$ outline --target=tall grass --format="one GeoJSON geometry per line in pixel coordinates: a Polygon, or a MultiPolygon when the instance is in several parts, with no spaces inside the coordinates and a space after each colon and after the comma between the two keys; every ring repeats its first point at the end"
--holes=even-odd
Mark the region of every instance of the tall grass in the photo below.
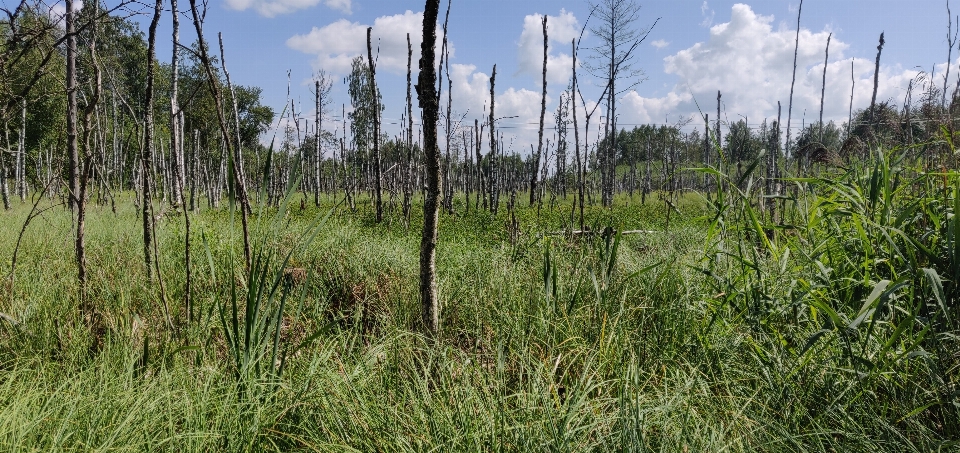
{"type": "MultiPolygon", "coordinates": [[[[229,214],[208,210],[191,219],[207,245],[194,264],[197,321],[176,338],[165,334],[162,305],[139,266],[136,212],[91,211],[89,226],[92,293],[106,331],[89,333],[76,316],[68,212],[47,211],[25,235],[15,283],[1,291],[0,363],[0,450],[153,451],[924,451],[955,448],[958,429],[956,266],[960,181],[955,174],[927,174],[906,159],[884,154],[869,164],[820,178],[793,180],[802,190],[784,201],[783,223],[767,221],[749,181],[727,181],[710,200],[681,202],[666,232],[663,203],[587,211],[594,230],[644,229],[653,233],[564,237],[569,205],[517,210],[517,223],[481,211],[442,217],[437,262],[443,312],[439,342],[418,335],[417,225],[407,230],[398,218],[376,226],[371,207],[352,214],[333,206],[260,212],[264,227],[254,229],[259,258],[245,271],[229,214]],[[309,276],[300,288],[283,282],[283,268],[302,267],[309,276]],[[314,223],[332,208],[335,213],[318,229],[314,223]],[[104,344],[92,355],[88,343],[98,337],[104,344]]],[[[172,216],[159,223],[160,267],[172,300],[181,299],[182,220],[172,216]]],[[[0,238],[15,238],[27,208],[21,207],[0,223],[0,238]]],[[[0,240],[0,256],[9,256],[13,240],[0,240]]]]}

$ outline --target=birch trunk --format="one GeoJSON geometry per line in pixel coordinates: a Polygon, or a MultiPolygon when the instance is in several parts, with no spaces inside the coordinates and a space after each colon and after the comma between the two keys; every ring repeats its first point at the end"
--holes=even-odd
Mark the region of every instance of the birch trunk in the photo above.
{"type": "Polygon", "coordinates": [[[154,120],[153,110],[154,96],[154,79],[156,52],[155,47],[156,31],[161,14],[162,0],[157,0],[152,21],[149,29],[148,42],[148,52],[145,107],[144,136],[141,153],[141,166],[143,201],[141,208],[144,248],[144,259],[147,278],[152,279],[153,258],[151,254],[151,248],[153,241],[153,228],[152,205],[153,188],[152,181],[153,172],[154,120]]]}
{"type": "Polygon", "coordinates": [[[76,64],[77,44],[75,26],[74,0],[66,0],[65,24],[66,42],[66,78],[67,108],[66,129],[67,141],[66,145],[69,162],[69,184],[68,205],[71,210],[75,208],[79,190],[78,183],[78,139],[77,122],[78,118],[77,107],[76,64]]]}

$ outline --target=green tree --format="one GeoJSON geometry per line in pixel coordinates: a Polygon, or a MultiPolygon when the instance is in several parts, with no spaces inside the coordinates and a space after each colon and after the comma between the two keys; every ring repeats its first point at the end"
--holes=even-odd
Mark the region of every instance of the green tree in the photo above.
{"type": "Polygon", "coordinates": [[[745,120],[741,119],[731,125],[730,129],[724,138],[726,157],[731,162],[737,162],[750,161],[757,158],[764,145],[760,134],[754,134],[745,120]]]}
{"type": "Polygon", "coordinates": [[[383,110],[382,96],[378,88],[376,88],[377,100],[370,95],[375,91],[370,89],[370,70],[363,57],[357,57],[352,62],[352,68],[348,79],[348,91],[353,109],[355,109],[347,115],[351,121],[351,129],[353,136],[353,146],[359,152],[365,152],[371,149],[373,143],[374,123],[377,113],[377,106],[380,106],[380,114],[383,110]]]}

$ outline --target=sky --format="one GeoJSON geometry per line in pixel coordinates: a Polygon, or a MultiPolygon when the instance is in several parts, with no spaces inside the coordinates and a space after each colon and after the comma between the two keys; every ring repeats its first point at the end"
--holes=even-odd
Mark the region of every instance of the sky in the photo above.
{"type": "MultiPolygon", "coordinates": [[[[622,86],[638,84],[618,96],[618,125],[628,128],[644,123],[671,124],[690,118],[692,127],[703,127],[702,111],[715,121],[717,90],[722,92],[721,118],[725,125],[745,118],[752,127],[777,116],[777,102],[782,103],[784,124],[789,103],[799,1],[639,0],[640,14],[635,26],[638,30],[653,29],[635,54],[634,66],[645,73],[622,86]]],[[[333,105],[325,115],[325,129],[342,133],[342,105],[350,111],[345,80],[352,58],[366,53],[366,28],[373,25],[374,47],[379,48],[377,82],[384,97],[384,132],[396,136],[405,106],[406,74],[406,33],[413,39],[415,81],[424,1],[393,0],[209,0],[205,31],[208,40],[216,41],[216,32],[223,32],[227,66],[235,83],[262,87],[265,101],[280,113],[287,99],[289,70],[291,95],[301,118],[313,117],[312,77],[321,68],[334,76],[333,105]]],[[[525,152],[536,139],[539,120],[543,42],[540,17],[547,14],[549,36],[547,136],[552,135],[552,116],[571,76],[571,40],[579,35],[590,12],[587,0],[454,0],[449,14],[450,70],[454,117],[472,126],[474,119],[484,119],[489,101],[489,74],[496,63],[496,117],[511,150],[525,152]]],[[[941,87],[947,64],[947,5],[945,1],[911,0],[807,0],[802,3],[792,129],[818,119],[826,42],[831,33],[824,108],[825,120],[846,121],[851,97],[851,62],[854,82],[853,110],[869,106],[879,34],[885,32],[877,98],[902,104],[908,85],[921,72],[935,71],[934,79],[941,87]]],[[[584,105],[591,108],[602,91],[602,82],[578,68],[583,104],[578,106],[582,122],[584,105]]],[[[170,60],[170,17],[166,14],[159,29],[158,56],[170,60]]],[[[582,62],[593,54],[597,41],[589,29],[599,23],[588,22],[577,58],[582,62]]],[[[960,63],[960,50],[953,49],[949,85],[954,87],[960,63]]],[[[186,15],[181,21],[181,40],[196,39],[186,15]]],[[[592,120],[591,137],[596,138],[601,108],[592,120]]],[[[145,30],[149,17],[137,17],[145,30]]],[[[448,4],[441,2],[441,23],[448,4]]],[[[179,1],[181,9],[190,6],[187,0],[179,1]]],[[[270,142],[272,131],[260,140],[270,142]]],[[[958,1],[952,15],[960,14],[958,1]]]]}

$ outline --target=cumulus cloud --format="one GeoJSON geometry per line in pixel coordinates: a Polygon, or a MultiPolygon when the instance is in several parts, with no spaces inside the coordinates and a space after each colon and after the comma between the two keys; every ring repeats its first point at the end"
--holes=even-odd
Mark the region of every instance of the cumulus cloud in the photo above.
{"type": "MultiPolygon", "coordinates": [[[[349,74],[352,60],[358,56],[366,55],[366,35],[367,25],[341,19],[321,28],[313,27],[309,33],[295,35],[287,40],[287,46],[307,54],[317,55],[313,65],[315,69],[324,69],[332,74],[343,75],[349,74]]],[[[379,48],[379,56],[376,61],[378,71],[384,70],[397,74],[405,74],[407,67],[407,34],[409,33],[413,49],[412,64],[415,70],[421,52],[423,12],[414,13],[409,10],[402,14],[377,17],[373,24],[372,36],[374,52],[379,48]]],[[[438,28],[438,48],[443,38],[442,30],[438,28]]],[[[451,56],[455,54],[453,45],[449,43],[451,56]]]]}
{"type": "Polygon", "coordinates": [[[228,7],[233,9],[242,11],[252,8],[257,11],[260,15],[267,17],[273,17],[278,15],[290,13],[295,11],[312,7],[322,2],[329,8],[340,11],[348,15],[352,13],[352,0],[225,0],[228,7]]]}
{"type": "MultiPolygon", "coordinates": [[[[503,133],[506,141],[506,152],[516,151],[524,154],[529,152],[529,144],[536,144],[537,140],[541,95],[539,91],[511,87],[497,90],[495,100],[495,114],[498,119],[497,130],[503,133]]],[[[477,70],[476,65],[455,64],[451,66],[451,80],[453,84],[453,104],[467,124],[471,125],[476,118],[481,124],[485,122],[489,113],[490,96],[489,91],[489,74],[477,70]]],[[[553,126],[552,113],[548,111],[545,127],[549,128],[553,126]]],[[[547,96],[548,110],[552,104],[551,96],[547,96]]],[[[483,140],[488,146],[487,137],[483,140]]]]}
{"type": "MultiPolygon", "coordinates": [[[[749,118],[751,124],[759,124],[764,118],[773,119],[777,114],[777,101],[782,102],[782,121],[786,121],[793,65],[796,30],[772,28],[774,17],[758,15],[746,4],[733,5],[730,21],[710,27],[709,39],[664,58],[664,71],[679,77],[679,82],[663,97],[646,98],[633,91],[621,98],[624,123],[662,122],[667,114],[699,118],[698,103],[705,113],[715,112],[717,90],[721,91],[725,121],[738,121],[741,115],[749,118]]],[[[825,120],[846,121],[851,91],[851,62],[855,81],[854,110],[869,105],[873,87],[873,56],[853,59],[843,54],[850,47],[835,36],[831,42],[825,97],[825,120]]],[[[797,57],[797,74],[793,100],[793,126],[800,126],[805,110],[807,123],[814,121],[819,112],[824,62],[824,50],[829,32],[801,29],[797,57]]],[[[901,103],[908,83],[918,72],[896,66],[882,66],[879,78],[878,100],[894,99],[901,103]]]]}
{"type": "Polygon", "coordinates": [[[671,43],[667,41],[662,39],[658,39],[651,42],[652,46],[658,49],[662,49],[668,47],[671,43]]]}
{"type": "MultiPolygon", "coordinates": [[[[548,15],[548,45],[547,78],[549,84],[566,84],[571,77],[572,69],[572,57],[570,53],[571,41],[579,36],[580,30],[577,19],[573,14],[562,9],[557,17],[548,15]]],[[[543,41],[542,14],[534,14],[525,16],[523,29],[518,45],[518,55],[519,63],[517,72],[535,76],[538,83],[542,80],[543,58],[543,41]]]]}

